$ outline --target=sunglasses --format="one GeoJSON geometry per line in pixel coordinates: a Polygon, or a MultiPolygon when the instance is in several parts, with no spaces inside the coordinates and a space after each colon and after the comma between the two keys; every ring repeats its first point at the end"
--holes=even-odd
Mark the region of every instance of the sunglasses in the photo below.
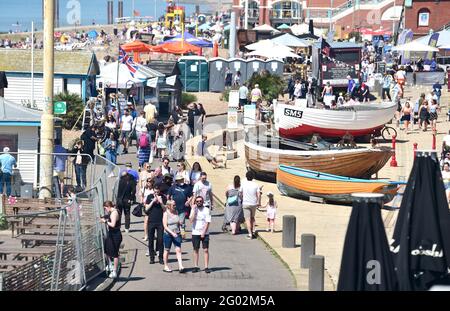
{"type": "Polygon", "coordinates": [[[203,201],[201,200],[197,200],[199,201],[195,201],[195,203],[203,203],[203,201]]]}

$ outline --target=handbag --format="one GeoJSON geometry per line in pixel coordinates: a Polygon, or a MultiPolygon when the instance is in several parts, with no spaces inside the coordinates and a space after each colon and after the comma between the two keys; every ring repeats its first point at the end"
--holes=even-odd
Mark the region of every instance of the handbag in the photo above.
{"type": "Polygon", "coordinates": [[[106,152],[106,151],[103,145],[99,142],[98,143],[98,151],[100,156],[105,156],[106,152]]]}
{"type": "Polygon", "coordinates": [[[143,215],[143,211],[144,205],[141,203],[137,204],[133,209],[132,214],[136,217],[142,217],[143,215]]]}

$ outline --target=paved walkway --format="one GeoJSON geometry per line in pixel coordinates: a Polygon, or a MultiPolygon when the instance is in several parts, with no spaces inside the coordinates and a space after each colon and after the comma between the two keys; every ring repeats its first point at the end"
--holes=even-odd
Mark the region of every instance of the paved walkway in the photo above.
{"type": "MultiPolygon", "coordinates": [[[[223,215],[221,210],[214,210],[210,233],[210,262],[211,274],[206,274],[203,270],[203,258],[201,253],[199,264],[202,270],[198,273],[192,273],[192,246],[189,232],[187,236],[188,240],[182,244],[183,264],[188,272],[184,274],[179,274],[178,267],[174,251],[170,254],[169,260],[172,273],[163,272],[163,265],[157,264],[149,265],[149,257],[144,256],[147,250],[147,242],[142,241],[143,233],[143,218],[132,217],[131,230],[129,234],[123,233],[125,259],[120,276],[111,290],[116,291],[120,290],[124,291],[171,290],[237,290],[241,291],[252,290],[296,290],[295,281],[289,271],[271,252],[260,240],[245,240],[245,233],[235,236],[221,232],[223,215]]],[[[137,166],[134,153],[119,157],[119,163],[131,162],[137,166]]],[[[216,191],[222,194],[222,189],[217,187],[216,191]]],[[[156,160],[154,165],[159,164],[156,160]]],[[[136,149],[132,148],[131,153],[136,149]]]]}

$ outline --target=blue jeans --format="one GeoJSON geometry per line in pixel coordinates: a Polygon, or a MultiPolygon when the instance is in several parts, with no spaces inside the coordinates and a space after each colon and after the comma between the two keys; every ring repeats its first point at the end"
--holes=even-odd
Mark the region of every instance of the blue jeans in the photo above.
{"type": "MultiPolygon", "coordinates": [[[[106,158],[107,160],[115,164],[117,163],[117,155],[115,150],[106,150],[106,154],[105,152],[106,158]]],[[[113,169],[113,165],[110,163],[108,163],[108,166],[110,173],[113,169]]]]}
{"type": "Polygon", "coordinates": [[[77,186],[80,187],[85,188],[87,185],[86,173],[87,169],[87,165],[82,165],[76,164],[75,167],[76,178],[77,186]]]}
{"type": "Polygon", "coordinates": [[[3,185],[5,182],[6,186],[6,195],[9,196],[11,195],[11,174],[7,173],[4,173],[0,174],[0,194],[3,194],[3,185]]]}

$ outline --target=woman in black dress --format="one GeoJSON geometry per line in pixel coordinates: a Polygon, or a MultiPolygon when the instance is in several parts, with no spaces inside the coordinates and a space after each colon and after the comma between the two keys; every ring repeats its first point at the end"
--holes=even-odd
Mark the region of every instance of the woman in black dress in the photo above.
{"type": "Polygon", "coordinates": [[[429,123],[429,110],[428,103],[425,99],[422,103],[422,104],[419,109],[419,113],[420,125],[423,131],[426,131],[429,123]]]}
{"type": "Polygon", "coordinates": [[[105,201],[103,205],[106,213],[104,217],[100,219],[101,222],[107,224],[108,233],[105,242],[105,253],[108,258],[108,264],[107,271],[110,271],[109,278],[116,278],[118,269],[119,259],[119,251],[122,240],[122,235],[120,230],[121,224],[121,219],[119,212],[116,208],[113,202],[109,201],[105,201]]]}

